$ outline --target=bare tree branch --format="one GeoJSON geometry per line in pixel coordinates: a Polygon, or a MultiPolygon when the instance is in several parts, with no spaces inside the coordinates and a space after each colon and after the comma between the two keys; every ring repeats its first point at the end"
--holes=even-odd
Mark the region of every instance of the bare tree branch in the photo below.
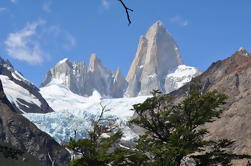
{"type": "Polygon", "coordinates": [[[132,24],[131,23],[131,20],[129,12],[133,12],[133,10],[127,7],[125,3],[124,4],[123,0],[118,0],[122,5],[124,7],[127,17],[128,21],[128,25],[132,24]]]}

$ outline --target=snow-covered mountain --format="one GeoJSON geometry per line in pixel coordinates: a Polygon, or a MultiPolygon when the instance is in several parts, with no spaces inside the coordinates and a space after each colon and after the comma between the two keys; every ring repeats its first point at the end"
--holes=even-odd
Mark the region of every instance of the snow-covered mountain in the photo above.
{"type": "Polygon", "coordinates": [[[103,96],[114,98],[127,97],[132,97],[150,95],[151,90],[158,89],[166,94],[177,89],[192,79],[192,77],[199,75],[201,72],[196,68],[184,65],[183,61],[181,58],[179,49],[175,41],[167,31],[162,23],[158,21],[150,27],[146,35],[141,37],[139,43],[137,51],[126,78],[126,80],[122,75],[119,69],[115,72],[112,72],[102,65],[101,61],[97,58],[96,54],[91,55],[91,56],[88,68],[84,63],[71,62],[67,59],[64,59],[57,63],[53,68],[49,70],[41,86],[44,87],[52,81],[62,83],[73,92],[82,96],[91,96],[94,90],[96,90],[103,96]]]}
{"type": "Polygon", "coordinates": [[[34,113],[44,113],[51,112],[53,111],[47,103],[46,101],[41,95],[38,88],[26,79],[17,71],[14,68],[8,60],[3,60],[0,56],[0,79],[3,85],[3,88],[6,95],[8,99],[13,105],[13,106],[18,112],[25,113],[25,112],[29,113],[33,112],[34,113]]]}
{"type": "Polygon", "coordinates": [[[53,68],[49,70],[47,74],[45,79],[41,85],[41,87],[44,87],[53,81],[54,82],[63,83],[67,87],[73,92],[80,95],[84,96],[88,96],[92,95],[93,91],[97,91],[103,96],[108,96],[114,98],[122,97],[125,90],[127,86],[127,84],[121,73],[119,69],[114,73],[110,71],[102,65],[101,60],[97,58],[96,54],[92,54],[90,58],[88,69],[83,62],[79,63],[75,62],[71,62],[67,59],[64,59],[56,64],[53,68]]]}
{"type": "Polygon", "coordinates": [[[147,35],[141,36],[136,54],[126,78],[128,82],[128,87],[126,91],[125,96],[149,95],[152,90],[157,89],[165,93],[168,93],[180,87],[191,80],[191,78],[201,73],[197,68],[184,65],[182,58],[181,60],[180,52],[178,46],[175,41],[167,31],[162,23],[158,21],[150,27],[150,28],[146,34],[147,35]]]}

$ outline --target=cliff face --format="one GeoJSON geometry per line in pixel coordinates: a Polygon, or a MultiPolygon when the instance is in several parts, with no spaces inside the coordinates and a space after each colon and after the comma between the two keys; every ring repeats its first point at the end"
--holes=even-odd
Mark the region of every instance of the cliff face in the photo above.
{"type": "MultiPolygon", "coordinates": [[[[187,70],[186,67],[190,68],[184,65],[182,60],[180,56],[180,52],[178,47],[175,41],[167,31],[162,23],[158,21],[150,27],[148,31],[145,35],[141,37],[139,42],[138,47],[136,54],[126,78],[128,82],[128,87],[126,91],[125,96],[150,95],[150,92],[154,89],[158,89],[166,93],[171,91],[177,88],[172,81],[168,78],[168,74],[174,73],[178,69],[180,65],[183,65],[183,68],[187,70]]],[[[200,73],[198,69],[194,68],[191,74],[190,72],[188,75],[195,75],[200,73]]],[[[188,82],[185,77],[178,81],[188,82]]]]}
{"type": "Polygon", "coordinates": [[[52,138],[47,134],[41,131],[33,124],[28,120],[21,115],[17,113],[15,109],[8,100],[4,93],[1,81],[0,82],[0,141],[8,143],[16,147],[21,150],[29,153],[33,155],[39,159],[45,165],[51,166],[51,162],[48,155],[50,155],[52,159],[55,163],[57,165],[65,164],[69,161],[70,157],[69,153],[62,147],[52,138]]]}
{"type": "MultiPolygon", "coordinates": [[[[224,112],[221,117],[214,122],[206,125],[206,126],[210,132],[207,138],[215,139],[222,138],[226,138],[236,140],[236,142],[232,148],[233,151],[237,153],[244,153],[251,154],[251,111],[251,54],[246,51],[246,50],[242,48],[236,52],[230,57],[224,60],[214,63],[201,75],[192,80],[190,83],[175,91],[170,94],[176,96],[177,100],[181,100],[189,89],[198,89],[205,92],[208,91],[216,90],[227,95],[228,97],[227,103],[224,107],[224,112]]],[[[241,165],[246,164],[246,162],[236,161],[235,165],[241,165]]]]}

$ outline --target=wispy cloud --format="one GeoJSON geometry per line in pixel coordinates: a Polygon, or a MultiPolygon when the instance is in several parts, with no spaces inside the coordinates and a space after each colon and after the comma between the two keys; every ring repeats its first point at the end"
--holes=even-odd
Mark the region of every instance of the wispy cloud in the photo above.
{"type": "Polygon", "coordinates": [[[45,33],[50,34],[51,34],[51,36],[56,42],[57,40],[56,45],[64,49],[68,50],[75,46],[76,44],[76,40],[74,36],[70,33],[64,30],[59,26],[55,25],[53,25],[47,28],[47,32],[45,33]],[[58,42],[59,41],[61,42],[58,42]]]}
{"type": "Polygon", "coordinates": [[[21,30],[17,32],[9,34],[5,42],[6,50],[9,56],[11,56],[11,57],[19,60],[24,61],[30,64],[38,64],[43,62],[46,55],[46,54],[42,49],[38,40],[36,39],[37,35],[37,31],[38,27],[46,23],[44,22],[46,21],[40,20],[39,21],[28,24],[21,30]]]}
{"type": "Polygon", "coordinates": [[[189,25],[189,21],[188,20],[183,18],[180,16],[176,16],[170,19],[171,22],[179,25],[180,26],[184,27],[189,25]]]}
{"type": "Polygon", "coordinates": [[[50,1],[46,2],[42,5],[42,10],[45,12],[50,13],[51,12],[51,8],[52,2],[50,1]]]}
{"type": "Polygon", "coordinates": [[[68,32],[64,30],[57,25],[49,25],[43,20],[39,20],[28,24],[22,29],[14,33],[10,33],[4,43],[7,54],[11,57],[31,64],[41,64],[46,60],[50,59],[51,52],[57,51],[62,49],[69,50],[76,45],[76,41],[75,37],[68,32]],[[50,52],[47,51],[50,50],[50,52]]]}
{"type": "Polygon", "coordinates": [[[15,3],[17,3],[17,0],[10,0],[10,2],[15,3]]]}
{"type": "Polygon", "coordinates": [[[105,9],[109,9],[110,7],[110,2],[107,0],[101,0],[101,6],[105,9]]]}
{"type": "Polygon", "coordinates": [[[73,47],[74,47],[76,43],[76,39],[69,33],[65,32],[66,42],[63,46],[63,48],[68,50],[73,47]]]}
{"type": "Polygon", "coordinates": [[[6,8],[0,8],[0,13],[3,12],[5,12],[9,10],[6,8]]]}

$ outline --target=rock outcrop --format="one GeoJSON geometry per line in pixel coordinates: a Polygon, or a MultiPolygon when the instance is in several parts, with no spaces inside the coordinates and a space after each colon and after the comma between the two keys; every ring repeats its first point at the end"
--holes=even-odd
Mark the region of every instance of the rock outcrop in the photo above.
{"type": "MultiPolygon", "coordinates": [[[[185,66],[181,58],[180,53],[178,46],[174,40],[171,36],[166,30],[163,24],[159,21],[150,27],[148,31],[145,36],[141,36],[136,54],[126,78],[128,82],[128,87],[126,91],[125,96],[150,95],[151,90],[158,89],[165,93],[167,93],[177,88],[167,75],[173,73],[176,71],[180,65],[184,65],[183,67],[184,71],[188,67],[190,71],[191,67],[185,66]]],[[[200,72],[197,68],[192,68],[193,72],[188,75],[198,75],[200,72]]],[[[183,83],[182,85],[192,78],[188,79],[184,77],[178,81],[183,83]]]]}
{"type": "Polygon", "coordinates": [[[10,102],[12,103],[14,108],[19,112],[26,113],[43,113],[54,112],[45,100],[40,93],[38,88],[23,77],[22,74],[15,70],[14,68],[8,60],[3,60],[0,56],[0,79],[2,82],[5,93],[10,102]]]}
{"type": "Polygon", "coordinates": [[[8,100],[3,90],[1,80],[0,83],[0,141],[8,143],[25,152],[27,152],[38,158],[44,165],[51,166],[52,162],[49,157],[54,161],[55,166],[58,165],[65,164],[70,161],[70,156],[68,152],[62,147],[52,138],[47,134],[41,131],[33,124],[16,111],[16,110],[8,100]]]}

